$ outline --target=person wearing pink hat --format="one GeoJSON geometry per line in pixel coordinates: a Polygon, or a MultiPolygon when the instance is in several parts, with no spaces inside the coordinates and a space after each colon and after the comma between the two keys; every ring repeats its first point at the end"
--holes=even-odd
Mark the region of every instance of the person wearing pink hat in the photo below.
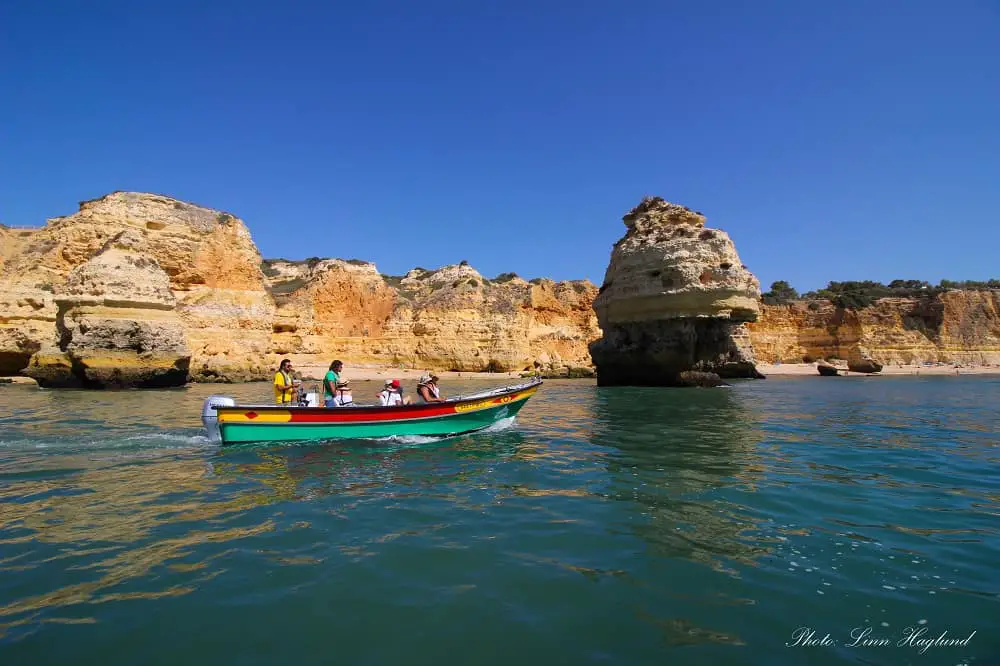
{"type": "Polygon", "coordinates": [[[389,406],[406,405],[410,404],[410,398],[402,395],[401,382],[397,379],[387,380],[385,382],[384,388],[378,395],[381,406],[389,406]]]}

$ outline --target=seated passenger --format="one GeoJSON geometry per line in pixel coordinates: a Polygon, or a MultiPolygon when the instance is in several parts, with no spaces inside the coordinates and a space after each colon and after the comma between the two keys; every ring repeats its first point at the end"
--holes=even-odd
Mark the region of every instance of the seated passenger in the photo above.
{"type": "Polygon", "coordinates": [[[383,391],[378,394],[381,406],[392,406],[410,404],[410,398],[402,396],[402,389],[399,380],[390,380],[386,379],[383,391]]]}
{"type": "Polygon", "coordinates": [[[440,396],[439,389],[437,385],[438,378],[436,375],[425,373],[419,378],[417,390],[424,402],[445,402],[440,396]]]}
{"type": "Polygon", "coordinates": [[[334,400],[334,406],[353,406],[353,399],[349,379],[341,378],[336,381],[334,400]]]}

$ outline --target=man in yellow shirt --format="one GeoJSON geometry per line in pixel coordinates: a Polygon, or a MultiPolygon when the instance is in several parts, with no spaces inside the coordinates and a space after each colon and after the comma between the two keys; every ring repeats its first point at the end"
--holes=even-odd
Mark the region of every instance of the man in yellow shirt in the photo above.
{"type": "Polygon", "coordinates": [[[280,405],[287,404],[296,404],[297,400],[297,389],[292,378],[292,365],[290,359],[284,359],[280,362],[279,369],[274,375],[273,384],[275,402],[280,405]]]}

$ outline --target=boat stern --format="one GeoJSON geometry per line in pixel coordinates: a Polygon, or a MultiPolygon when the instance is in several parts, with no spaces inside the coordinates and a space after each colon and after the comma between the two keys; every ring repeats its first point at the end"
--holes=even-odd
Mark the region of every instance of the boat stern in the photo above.
{"type": "Polygon", "coordinates": [[[236,406],[236,402],[232,397],[221,395],[211,395],[203,403],[202,419],[203,425],[206,429],[209,440],[213,442],[219,442],[222,438],[219,426],[219,421],[217,407],[232,407],[236,406]]]}

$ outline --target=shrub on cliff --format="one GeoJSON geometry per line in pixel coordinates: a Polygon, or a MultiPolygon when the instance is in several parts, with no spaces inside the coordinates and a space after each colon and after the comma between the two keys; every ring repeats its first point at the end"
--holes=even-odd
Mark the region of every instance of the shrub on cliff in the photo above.
{"type": "Polygon", "coordinates": [[[764,304],[771,305],[781,305],[786,304],[799,298],[797,291],[789,285],[788,281],[780,280],[772,283],[769,291],[762,294],[762,300],[764,304]]]}
{"type": "Polygon", "coordinates": [[[838,307],[856,309],[867,307],[879,299],[888,297],[903,298],[931,298],[949,290],[989,290],[1000,289],[1000,280],[992,279],[985,281],[962,281],[942,280],[935,286],[926,281],[909,279],[895,279],[887,285],[874,281],[860,281],[830,282],[826,288],[802,294],[804,299],[827,299],[838,307]]]}
{"type": "Polygon", "coordinates": [[[821,290],[831,292],[830,300],[838,307],[848,309],[861,309],[869,306],[880,298],[892,295],[890,290],[886,286],[874,281],[849,281],[844,283],[830,282],[826,290],[821,290]]]}
{"type": "Polygon", "coordinates": [[[402,289],[402,281],[406,276],[396,276],[392,275],[382,274],[381,276],[384,281],[391,287],[398,290],[402,289]]]}
{"type": "Polygon", "coordinates": [[[269,289],[273,296],[278,296],[289,295],[293,292],[303,287],[307,284],[307,280],[302,278],[295,278],[293,279],[276,283],[269,289]]]}
{"type": "Polygon", "coordinates": [[[889,295],[889,291],[886,286],[876,282],[868,281],[861,282],[851,281],[847,282],[830,282],[827,287],[819,290],[807,292],[802,297],[809,300],[829,300],[837,307],[851,309],[859,309],[869,305],[879,298],[889,295]]]}
{"type": "Polygon", "coordinates": [[[889,283],[888,288],[895,291],[902,290],[922,290],[932,288],[929,282],[918,280],[910,280],[896,279],[889,283]]]}
{"type": "Polygon", "coordinates": [[[952,289],[967,290],[979,290],[1000,289],[1000,280],[996,279],[991,279],[987,281],[955,281],[942,279],[939,283],[938,288],[944,290],[952,289]]]}

